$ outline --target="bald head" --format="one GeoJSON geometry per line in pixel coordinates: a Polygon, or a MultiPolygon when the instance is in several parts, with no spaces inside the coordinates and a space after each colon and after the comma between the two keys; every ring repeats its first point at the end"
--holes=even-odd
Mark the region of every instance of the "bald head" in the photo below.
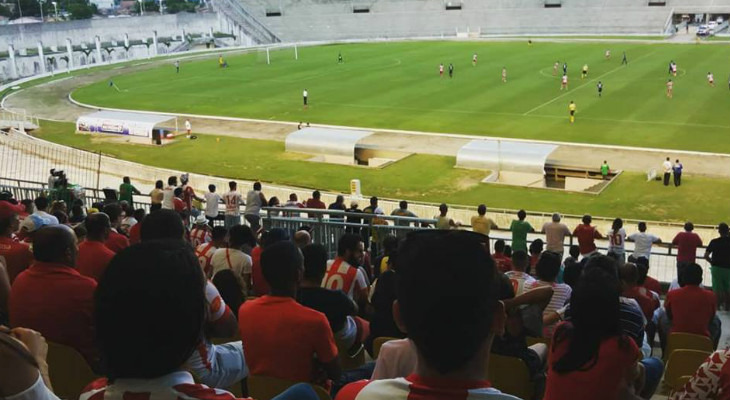
{"type": "Polygon", "coordinates": [[[77,249],[77,239],[73,230],[69,227],[65,225],[47,225],[35,232],[33,244],[33,250],[34,258],[38,261],[63,264],[72,267],[75,265],[77,249]]]}
{"type": "Polygon", "coordinates": [[[111,229],[111,224],[109,216],[102,212],[92,214],[87,217],[85,222],[88,240],[104,242],[108,237],[111,229]]]}
{"type": "Polygon", "coordinates": [[[294,241],[297,246],[301,249],[308,245],[312,242],[310,233],[309,232],[303,230],[297,231],[294,235],[294,241]]]}

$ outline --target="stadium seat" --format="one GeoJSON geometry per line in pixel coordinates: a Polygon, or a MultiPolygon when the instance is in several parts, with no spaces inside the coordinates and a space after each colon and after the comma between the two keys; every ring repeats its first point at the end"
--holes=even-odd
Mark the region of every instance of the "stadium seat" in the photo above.
{"type": "Polygon", "coordinates": [[[706,352],[713,352],[714,348],[711,340],[707,337],[700,335],[685,333],[672,333],[668,336],[666,349],[663,354],[663,358],[666,363],[671,356],[672,352],[679,349],[694,350],[698,350],[706,352]]]}
{"type": "MultiPolygon", "coordinates": [[[[259,400],[269,400],[281,393],[298,382],[289,381],[288,380],[264,376],[249,375],[248,380],[249,397],[259,400]]],[[[316,385],[312,385],[320,399],[321,400],[331,400],[329,393],[323,388],[316,385]]]]}
{"type": "Polygon", "coordinates": [[[530,373],[525,363],[520,358],[499,355],[492,353],[489,358],[488,374],[488,378],[494,387],[505,393],[524,399],[532,399],[534,396],[535,388],[533,383],[530,378],[530,373]]]}
{"type": "Polygon", "coordinates": [[[526,342],[527,346],[531,346],[538,343],[542,343],[550,347],[550,339],[541,337],[535,337],[527,336],[526,338],[526,342]]]}
{"type": "Polygon", "coordinates": [[[48,341],[48,348],[47,361],[49,368],[49,373],[54,392],[59,397],[63,399],[78,399],[84,388],[93,381],[99,378],[92,370],[82,355],[74,349],[68,346],[55,343],[48,341]]]}
{"type": "Polygon", "coordinates": [[[666,365],[666,370],[664,376],[664,382],[670,388],[672,392],[682,388],[684,385],[711,353],[705,351],[695,350],[677,349],[672,352],[666,365]]]}
{"type": "Polygon", "coordinates": [[[379,337],[374,339],[373,344],[373,356],[376,360],[380,352],[382,345],[387,342],[393,340],[399,340],[398,338],[390,337],[379,337]]]}

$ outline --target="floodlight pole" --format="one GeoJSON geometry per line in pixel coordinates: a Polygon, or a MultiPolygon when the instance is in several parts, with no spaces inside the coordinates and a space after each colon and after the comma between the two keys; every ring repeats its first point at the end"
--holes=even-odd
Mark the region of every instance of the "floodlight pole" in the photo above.
{"type": "Polygon", "coordinates": [[[270,64],[270,54],[268,46],[266,49],[267,65],[270,64]]]}
{"type": "Polygon", "coordinates": [[[55,18],[57,22],[58,20],[58,6],[57,8],[58,3],[56,1],[52,1],[52,5],[54,6],[55,14],[55,18]]]}
{"type": "Polygon", "coordinates": [[[44,20],[43,13],[43,2],[42,0],[38,0],[38,1],[40,8],[40,14],[41,22],[45,21],[44,20]]]}
{"type": "Polygon", "coordinates": [[[295,60],[298,60],[298,51],[297,46],[298,45],[294,44],[295,60]]]}

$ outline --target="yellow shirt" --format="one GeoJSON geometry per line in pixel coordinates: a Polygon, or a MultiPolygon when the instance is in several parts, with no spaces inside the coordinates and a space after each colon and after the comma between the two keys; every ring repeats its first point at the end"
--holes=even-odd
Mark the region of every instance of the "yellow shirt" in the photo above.
{"type": "Polygon", "coordinates": [[[576,110],[576,106],[575,103],[573,103],[569,105],[569,109],[570,111],[574,111],[576,110]]]}
{"type": "Polygon", "coordinates": [[[481,216],[477,215],[471,217],[471,225],[473,231],[488,236],[491,230],[492,226],[495,225],[493,221],[485,216],[481,216]]]}

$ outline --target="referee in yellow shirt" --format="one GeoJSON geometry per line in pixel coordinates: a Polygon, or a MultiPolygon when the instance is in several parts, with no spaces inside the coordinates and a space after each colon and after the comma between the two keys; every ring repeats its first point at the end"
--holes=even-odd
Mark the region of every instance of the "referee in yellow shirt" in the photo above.
{"type": "Polygon", "coordinates": [[[569,105],[570,122],[571,124],[574,123],[575,119],[575,115],[576,107],[575,103],[572,100],[569,105]]]}

